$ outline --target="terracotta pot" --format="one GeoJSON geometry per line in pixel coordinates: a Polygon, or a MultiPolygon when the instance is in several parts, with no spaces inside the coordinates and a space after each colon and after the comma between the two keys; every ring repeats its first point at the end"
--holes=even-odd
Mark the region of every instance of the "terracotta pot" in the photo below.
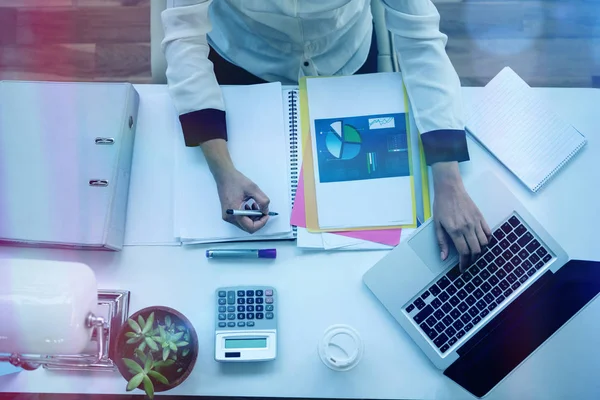
{"type": "MultiPolygon", "coordinates": [[[[190,321],[182,314],[171,308],[160,306],[151,306],[138,311],[129,317],[137,322],[138,315],[142,315],[145,321],[151,313],[154,312],[155,324],[157,320],[163,322],[166,315],[170,315],[171,320],[177,325],[183,325],[189,329],[190,337],[190,353],[184,358],[179,357],[177,361],[172,365],[168,367],[164,367],[159,370],[169,381],[168,385],[163,384],[152,379],[155,392],[161,392],[169,390],[178,386],[186,379],[192,371],[196,362],[198,351],[198,340],[196,331],[190,321]],[[177,373],[178,368],[184,368],[181,372],[177,373]]],[[[134,360],[139,363],[139,359],[134,355],[134,351],[140,343],[130,344],[125,343],[128,339],[125,334],[133,331],[127,322],[119,332],[117,337],[113,360],[117,366],[122,376],[128,381],[133,377],[128,368],[122,361],[123,358],[129,358],[134,360]]],[[[138,388],[143,391],[143,382],[138,388]]]]}

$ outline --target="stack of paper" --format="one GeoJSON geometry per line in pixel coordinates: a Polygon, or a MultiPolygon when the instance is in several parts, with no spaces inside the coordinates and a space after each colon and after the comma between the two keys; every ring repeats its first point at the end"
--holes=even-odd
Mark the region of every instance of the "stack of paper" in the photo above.
{"type": "Polygon", "coordinates": [[[289,223],[291,210],[288,158],[289,149],[284,132],[282,89],[280,82],[260,85],[222,87],[227,113],[228,148],[236,168],[261,188],[270,197],[270,210],[278,212],[279,216],[271,217],[266,226],[256,233],[252,235],[229,223],[222,220],[222,210],[215,182],[200,147],[185,147],[179,123],[177,135],[175,169],[175,185],[174,236],[184,244],[293,238],[293,230],[289,223]]]}
{"type": "MultiPolygon", "coordinates": [[[[407,104],[405,100],[403,83],[400,74],[373,74],[347,77],[305,79],[300,85],[300,125],[303,163],[291,221],[298,229],[298,247],[314,249],[390,249],[409,236],[417,225],[417,190],[421,188],[421,182],[415,188],[415,169],[421,173],[417,132],[411,144],[407,104]]],[[[426,199],[428,215],[428,195],[426,199]]]]}
{"type": "Polygon", "coordinates": [[[397,245],[402,238],[406,238],[411,234],[414,229],[361,230],[351,231],[343,231],[331,233],[321,232],[311,232],[306,229],[306,212],[305,207],[303,170],[300,172],[299,184],[294,205],[292,212],[291,223],[298,227],[298,234],[297,239],[298,247],[310,249],[318,249],[331,250],[335,249],[352,250],[380,250],[390,249],[397,245]]]}

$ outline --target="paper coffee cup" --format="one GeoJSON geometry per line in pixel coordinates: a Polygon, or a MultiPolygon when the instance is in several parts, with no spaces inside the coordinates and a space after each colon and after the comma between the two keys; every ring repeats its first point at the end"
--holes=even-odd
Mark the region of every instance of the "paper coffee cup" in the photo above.
{"type": "Polygon", "coordinates": [[[362,340],[357,331],[349,326],[345,325],[333,325],[326,330],[319,344],[319,355],[324,364],[333,370],[338,371],[347,371],[355,367],[360,361],[362,357],[364,348],[362,340]]]}

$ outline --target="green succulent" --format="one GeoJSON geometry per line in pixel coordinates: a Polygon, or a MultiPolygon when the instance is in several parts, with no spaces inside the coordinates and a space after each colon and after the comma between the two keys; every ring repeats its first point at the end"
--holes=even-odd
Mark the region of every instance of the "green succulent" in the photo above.
{"type": "MultiPolygon", "coordinates": [[[[127,390],[131,391],[143,384],[144,390],[151,400],[154,396],[154,384],[158,383],[169,384],[167,378],[158,371],[174,365],[179,356],[186,357],[190,352],[190,345],[191,340],[189,329],[184,325],[176,325],[170,316],[166,315],[163,322],[156,320],[153,311],[145,321],[141,315],[137,317],[137,321],[130,318],[128,322],[131,331],[124,333],[128,339],[125,343],[135,345],[134,356],[140,363],[128,358],[121,359],[132,375],[127,385],[127,390]]],[[[183,367],[177,368],[177,373],[182,373],[183,367]]]]}
{"type": "MultiPolygon", "coordinates": [[[[167,360],[172,351],[175,355],[179,348],[185,347],[189,345],[189,341],[182,340],[186,332],[179,332],[173,333],[169,332],[161,325],[159,325],[159,336],[153,338],[162,346],[162,357],[163,361],[167,360]]],[[[187,353],[185,354],[181,353],[184,357],[187,353]]]]}
{"type": "Polygon", "coordinates": [[[128,323],[132,330],[134,331],[125,333],[125,336],[129,338],[126,343],[129,344],[140,343],[138,347],[143,352],[147,346],[154,351],[158,351],[159,349],[155,339],[156,331],[152,327],[154,323],[154,312],[152,312],[146,322],[140,314],[138,317],[138,321],[128,318],[128,323]]]}
{"type": "MultiPolygon", "coordinates": [[[[190,335],[189,331],[186,327],[182,325],[178,325],[177,328],[178,332],[184,332],[183,339],[185,342],[190,343],[190,335]]],[[[188,355],[190,351],[190,347],[185,347],[182,351],[182,356],[184,357],[188,355]]]]}
{"type": "MultiPolygon", "coordinates": [[[[189,331],[184,329],[184,333],[183,337],[185,342],[189,343],[190,341],[190,335],[189,331]]],[[[190,350],[190,348],[189,347],[185,347],[182,351],[182,356],[185,357],[189,354],[190,350]]]]}
{"type": "Polygon", "coordinates": [[[158,382],[165,384],[169,383],[166,377],[153,369],[158,365],[154,362],[152,354],[151,352],[146,357],[141,350],[137,352],[140,349],[136,349],[136,354],[141,361],[142,361],[143,367],[133,360],[126,358],[122,359],[125,364],[133,375],[133,376],[128,382],[126,389],[127,391],[131,391],[138,387],[143,382],[144,390],[150,399],[154,399],[154,385],[150,378],[154,378],[158,382]]]}

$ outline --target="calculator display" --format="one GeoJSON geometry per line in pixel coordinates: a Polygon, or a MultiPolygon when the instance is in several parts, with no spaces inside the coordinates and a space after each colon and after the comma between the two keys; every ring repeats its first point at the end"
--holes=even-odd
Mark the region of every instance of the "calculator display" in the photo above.
{"type": "Polygon", "coordinates": [[[267,348],[267,338],[250,338],[248,339],[244,338],[242,339],[225,339],[225,347],[226,349],[261,348],[267,348]]]}

